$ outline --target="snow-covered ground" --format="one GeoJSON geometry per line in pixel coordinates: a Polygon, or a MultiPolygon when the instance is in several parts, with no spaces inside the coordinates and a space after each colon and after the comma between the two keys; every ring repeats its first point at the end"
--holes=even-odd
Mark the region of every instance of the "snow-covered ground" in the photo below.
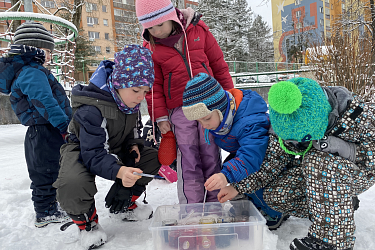
{"type": "MultiPolygon", "coordinates": [[[[25,161],[23,144],[26,127],[19,125],[0,125],[0,132],[0,249],[9,250],[36,250],[67,249],[82,250],[77,242],[78,228],[73,225],[63,232],[59,230],[60,224],[50,225],[40,229],[34,227],[34,212],[31,197],[30,182],[25,161]]],[[[124,222],[116,218],[111,217],[104,205],[104,199],[112,183],[113,182],[97,177],[98,192],[95,198],[100,223],[109,236],[109,241],[99,249],[153,250],[152,233],[148,230],[151,220],[137,222],[124,222]]],[[[360,207],[355,215],[357,227],[357,242],[354,250],[362,250],[375,249],[375,186],[360,196],[360,207]]],[[[287,250],[291,241],[296,237],[305,237],[310,223],[307,219],[290,218],[276,231],[271,232],[266,228],[264,232],[264,249],[271,250],[287,250]]],[[[147,200],[154,211],[161,205],[170,205],[177,204],[176,184],[170,184],[164,181],[159,180],[150,182],[147,188],[147,200]]]]}

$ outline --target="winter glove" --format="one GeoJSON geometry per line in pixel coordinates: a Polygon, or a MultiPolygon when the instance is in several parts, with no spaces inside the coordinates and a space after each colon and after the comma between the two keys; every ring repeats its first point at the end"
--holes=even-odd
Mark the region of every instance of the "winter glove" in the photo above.
{"type": "Polygon", "coordinates": [[[321,140],[317,140],[313,141],[313,145],[315,149],[319,150],[333,154],[338,154],[338,155],[351,161],[351,162],[355,162],[356,158],[356,147],[355,143],[347,142],[337,137],[333,136],[324,136],[321,140]]]}
{"type": "MultiPolygon", "coordinates": [[[[110,209],[110,213],[114,213],[116,214],[120,212],[124,212],[128,208],[130,204],[132,199],[132,195],[131,188],[127,188],[123,186],[122,181],[121,179],[117,178],[116,179],[114,183],[107,194],[105,201],[106,202],[105,206],[110,209]]],[[[135,165],[135,159],[139,157],[138,156],[137,152],[133,150],[133,152],[132,150],[127,158],[127,163],[129,167],[134,167],[135,165]]]]}
{"type": "Polygon", "coordinates": [[[110,208],[110,213],[114,213],[116,214],[120,212],[125,212],[126,210],[129,206],[131,202],[132,195],[131,188],[127,188],[122,185],[122,180],[118,178],[116,180],[110,189],[105,199],[106,204],[104,205],[108,208],[110,208]]]}

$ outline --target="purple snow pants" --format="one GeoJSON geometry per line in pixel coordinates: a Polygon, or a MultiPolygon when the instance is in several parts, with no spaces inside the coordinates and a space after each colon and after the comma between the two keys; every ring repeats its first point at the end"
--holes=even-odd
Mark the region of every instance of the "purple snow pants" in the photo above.
{"type": "MultiPolygon", "coordinates": [[[[214,143],[214,137],[210,134],[210,146],[205,141],[204,134],[204,130],[197,121],[188,121],[184,115],[181,107],[178,107],[170,111],[170,120],[173,125],[177,143],[178,144],[177,159],[177,163],[178,183],[177,181],[178,196],[180,204],[193,203],[202,203],[204,199],[204,184],[206,180],[214,174],[221,172],[221,156],[219,147],[214,143]]],[[[206,202],[218,202],[217,195],[219,190],[207,192],[206,202]]]]}

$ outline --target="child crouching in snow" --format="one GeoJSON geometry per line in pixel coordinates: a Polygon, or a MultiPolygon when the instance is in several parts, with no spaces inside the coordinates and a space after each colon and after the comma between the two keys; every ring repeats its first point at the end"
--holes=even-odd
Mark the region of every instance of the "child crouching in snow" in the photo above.
{"type": "MultiPolygon", "coordinates": [[[[223,164],[223,168],[220,173],[215,174],[208,178],[204,185],[208,191],[224,188],[229,183],[236,183],[247,177],[259,171],[265,155],[268,144],[268,132],[270,125],[267,110],[267,105],[263,99],[256,92],[249,90],[232,89],[226,92],[214,78],[204,73],[200,73],[187,83],[183,95],[183,105],[182,109],[184,114],[188,120],[197,120],[205,130],[206,139],[206,143],[211,143],[208,138],[208,133],[212,134],[217,145],[231,154],[233,157],[223,164]]],[[[268,207],[263,200],[263,189],[259,189],[254,192],[247,194],[249,199],[267,216],[267,224],[270,229],[274,229],[278,227],[285,217],[282,214],[268,207]]]]}
{"type": "Polygon", "coordinates": [[[367,105],[360,97],[351,93],[345,87],[321,87],[315,81],[305,78],[296,78],[285,82],[281,82],[272,86],[268,94],[270,109],[270,119],[273,130],[270,128],[270,140],[266,155],[266,159],[273,155],[278,156],[272,161],[264,161],[260,171],[233,185],[221,189],[218,196],[221,202],[231,199],[239,193],[252,193],[260,188],[264,188],[264,199],[268,206],[284,214],[305,218],[309,218],[312,222],[307,237],[296,239],[289,245],[291,250],[353,250],[355,238],[354,210],[359,207],[357,196],[374,185],[375,164],[374,166],[375,127],[374,106],[367,105]]]}
{"type": "Polygon", "coordinates": [[[82,246],[89,249],[97,247],[106,242],[107,236],[98,223],[98,216],[96,212],[94,196],[97,192],[95,180],[96,175],[115,182],[106,196],[106,207],[110,208],[110,213],[122,213],[132,211],[138,206],[134,202],[145,190],[147,184],[153,179],[134,175],[132,172],[152,174],[157,174],[160,167],[157,155],[157,150],[143,146],[143,139],[139,137],[140,121],[139,107],[146,94],[152,87],[154,79],[153,63],[150,50],[136,45],[127,45],[122,51],[115,54],[115,62],[103,61],[93,75],[88,86],[77,85],[72,90],[73,119],[69,125],[69,132],[68,143],[61,148],[61,168],[57,181],[53,184],[57,189],[57,198],[61,205],[79,228],[82,246]],[[134,158],[134,150],[137,154],[134,158]]]}

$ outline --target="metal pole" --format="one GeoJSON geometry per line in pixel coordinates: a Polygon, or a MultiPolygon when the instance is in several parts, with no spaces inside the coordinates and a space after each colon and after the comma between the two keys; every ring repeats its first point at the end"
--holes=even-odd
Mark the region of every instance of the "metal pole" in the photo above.
{"type": "Polygon", "coordinates": [[[24,0],[24,11],[27,12],[33,12],[32,1],[33,0],[24,0]]]}
{"type": "MultiPolygon", "coordinates": [[[[27,12],[33,12],[32,1],[33,0],[24,0],[24,11],[27,12]]],[[[31,20],[26,20],[26,22],[31,22],[31,20]]]]}
{"type": "MultiPolygon", "coordinates": [[[[256,62],[256,73],[258,73],[258,62],[256,62]]],[[[257,81],[259,84],[259,79],[257,74],[257,81]]]]}
{"type": "Polygon", "coordinates": [[[85,62],[83,59],[83,78],[85,83],[86,83],[85,76],[85,67],[84,62],[85,62]]]}
{"type": "MultiPolygon", "coordinates": [[[[278,69],[278,64],[276,62],[276,71],[277,73],[278,69]]],[[[276,78],[276,82],[278,82],[278,74],[276,73],[276,78]]]]}

